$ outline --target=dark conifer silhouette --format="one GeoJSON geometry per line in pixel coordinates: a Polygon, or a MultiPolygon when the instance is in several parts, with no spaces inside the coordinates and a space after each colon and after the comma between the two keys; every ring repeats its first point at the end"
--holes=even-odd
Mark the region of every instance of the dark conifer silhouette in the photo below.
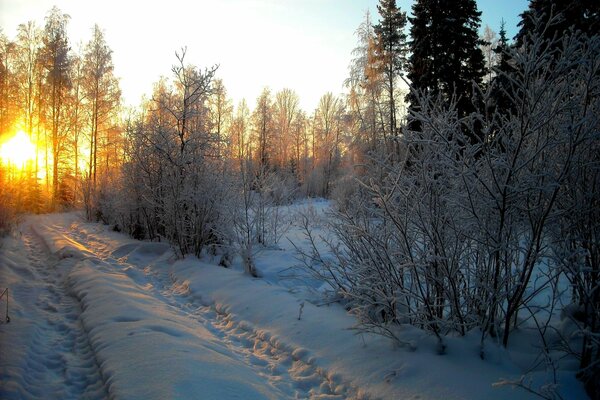
{"type": "MultiPolygon", "coordinates": [[[[458,99],[458,111],[461,118],[475,110],[472,101],[472,83],[481,83],[485,71],[484,58],[479,45],[478,29],[480,25],[480,14],[474,0],[454,0],[442,2],[437,0],[417,0],[413,6],[413,11],[410,48],[411,54],[408,65],[408,78],[416,91],[433,96],[441,95],[449,101],[454,97],[458,99]]],[[[417,110],[415,92],[408,97],[412,110],[417,110]]],[[[419,128],[413,122],[411,128],[419,128]]]]}
{"type": "Polygon", "coordinates": [[[560,37],[572,29],[578,30],[587,35],[590,36],[600,32],[600,3],[596,0],[580,0],[576,1],[562,0],[531,0],[528,9],[521,14],[520,29],[516,37],[516,43],[519,47],[523,45],[526,37],[534,33],[549,40],[560,37]],[[536,23],[536,19],[540,19],[540,23],[536,23]]]}

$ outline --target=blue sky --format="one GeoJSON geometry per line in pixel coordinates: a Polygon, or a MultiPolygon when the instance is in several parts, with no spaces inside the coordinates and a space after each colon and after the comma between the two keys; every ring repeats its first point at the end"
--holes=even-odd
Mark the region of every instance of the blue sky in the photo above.
{"type": "Polygon", "coordinates": [[[529,1],[525,0],[480,0],[478,3],[478,7],[482,14],[482,25],[488,24],[494,31],[499,32],[501,20],[504,19],[506,23],[506,28],[510,39],[517,33],[517,24],[519,23],[520,19],[519,15],[528,7],[529,1]]]}
{"type": "MultiPolygon", "coordinates": [[[[517,25],[520,19],[519,16],[528,6],[529,0],[477,0],[478,9],[482,12],[482,27],[488,24],[495,32],[499,31],[501,20],[505,19],[506,26],[510,39],[517,33],[517,25]]],[[[349,0],[346,4],[359,4],[361,10],[369,9],[372,14],[377,18],[377,8],[378,0],[356,1],[349,0]]],[[[403,10],[410,14],[413,0],[397,0],[397,5],[403,10]]],[[[339,6],[336,1],[323,1],[322,3],[334,9],[339,6]]]]}
{"type": "MultiPolygon", "coordinates": [[[[175,59],[174,52],[183,46],[188,48],[188,62],[200,66],[220,64],[218,75],[222,79],[235,104],[244,97],[251,107],[264,86],[276,91],[286,87],[296,90],[300,97],[302,107],[309,113],[315,108],[321,95],[329,91],[337,94],[343,92],[342,84],[346,77],[352,49],[356,46],[355,30],[362,21],[367,9],[377,21],[377,0],[196,0],[192,2],[184,0],[155,1],[147,0],[105,0],[101,3],[84,0],[0,0],[0,25],[7,37],[14,38],[17,24],[32,20],[43,26],[43,19],[49,9],[55,4],[64,12],[70,15],[69,33],[73,49],[90,39],[92,25],[97,22],[105,32],[108,44],[112,48],[116,74],[121,78],[121,86],[126,105],[138,105],[142,95],[151,93],[152,85],[162,75],[168,76],[175,59]]],[[[514,36],[520,13],[528,6],[528,0],[479,0],[478,5],[482,13],[482,25],[488,24],[497,32],[502,18],[506,21],[509,37],[514,36]]],[[[398,4],[404,11],[410,11],[412,0],[398,0],[398,4]]]]}

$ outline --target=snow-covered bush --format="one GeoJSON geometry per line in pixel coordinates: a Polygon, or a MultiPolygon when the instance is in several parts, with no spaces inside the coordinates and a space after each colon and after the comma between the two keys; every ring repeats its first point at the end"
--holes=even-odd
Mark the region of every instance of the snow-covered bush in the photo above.
{"type": "MultiPolygon", "coordinates": [[[[563,68],[566,84],[563,88],[565,114],[561,120],[561,129],[569,134],[564,139],[564,145],[556,150],[564,152],[561,158],[569,162],[570,168],[564,170],[564,178],[556,202],[555,218],[551,234],[551,248],[558,271],[564,275],[570,284],[570,302],[564,315],[578,328],[570,336],[564,335],[565,347],[571,349],[580,360],[580,377],[585,383],[589,393],[600,394],[600,167],[600,36],[585,40],[575,36],[564,39],[565,47],[571,50],[570,64],[563,68]],[[574,336],[581,341],[578,349],[569,346],[574,336]]],[[[551,165],[555,169],[560,169],[560,165],[551,165]]]]}
{"type": "Polygon", "coordinates": [[[304,254],[305,263],[312,275],[327,282],[358,316],[358,328],[383,334],[401,341],[399,329],[405,322],[431,331],[443,342],[443,336],[480,329],[482,341],[490,337],[508,347],[511,334],[523,319],[535,320],[548,355],[548,341],[557,337],[540,318],[552,312],[532,305],[541,292],[552,295],[550,305],[574,302],[585,316],[576,320],[585,345],[574,353],[581,359],[582,377],[588,382],[597,382],[600,356],[598,342],[600,298],[598,238],[600,111],[600,39],[571,34],[549,42],[532,36],[521,48],[510,51],[513,72],[498,71],[499,80],[487,87],[474,87],[472,99],[476,112],[459,119],[455,106],[458,99],[435,98],[423,93],[415,93],[421,104],[410,118],[417,122],[418,130],[403,130],[401,158],[396,161],[374,160],[362,179],[362,195],[346,196],[333,227],[338,239],[330,249],[336,261],[323,258],[315,248],[312,254],[304,254]],[[558,278],[563,273],[573,289],[570,298],[559,298],[558,278]],[[495,97],[499,91],[512,102],[508,108],[498,108],[495,97]]]}
{"type": "Polygon", "coordinates": [[[352,175],[348,174],[343,176],[334,183],[331,198],[335,202],[338,209],[344,210],[351,206],[355,201],[355,197],[360,195],[361,187],[357,179],[352,175]]]}
{"type": "Polygon", "coordinates": [[[152,100],[148,102],[143,113],[129,123],[126,135],[126,159],[120,179],[90,194],[97,197],[94,201],[103,220],[118,225],[127,232],[137,237],[155,240],[163,238],[172,244],[180,255],[191,254],[200,255],[205,248],[222,242],[221,231],[222,219],[226,209],[227,175],[224,162],[211,156],[217,144],[213,137],[207,112],[206,100],[212,89],[212,80],[217,68],[203,70],[184,64],[185,50],[177,55],[179,63],[173,67],[174,78],[172,85],[163,79],[155,87],[152,100]]]}
{"type": "Polygon", "coordinates": [[[236,251],[241,257],[246,272],[253,276],[258,276],[254,263],[254,257],[261,248],[276,245],[290,225],[288,217],[282,204],[288,204],[294,193],[289,181],[284,177],[266,167],[256,167],[251,160],[241,160],[240,165],[232,180],[230,204],[227,214],[230,218],[229,229],[223,233],[232,243],[236,251]]]}
{"type": "Polygon", "coordinates": [[[307,197],[323,197],[323,193],[322,189],[325,184],[325,179],[324,172],[321,168],[315,167],[305,176],[301,189],[303,194],[307,197]]]}
{"type": "Polygon", "coordinates": [[[4,236],[10,232],[15,222],[15,217],[14,210],[12,206],[12,200],[10,195],[11,194],[1,188],[0,189],[0,237],[4,236]]]}

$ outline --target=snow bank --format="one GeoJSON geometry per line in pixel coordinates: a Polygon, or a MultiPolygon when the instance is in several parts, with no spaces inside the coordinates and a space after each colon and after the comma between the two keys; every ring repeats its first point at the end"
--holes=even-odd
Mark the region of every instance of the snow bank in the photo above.
{"type": "Polygon", "coordinates": [[[116,272],[113,266],[97,259],[82,260],[69,276],[69,286],[82,305],[82,319],[111,397],[126,399],[205,398],[220,399],[258,399],[279,397],[240,362],[207,330],[174,313],[163,303],[147,294],[147,288],[138,286],[125,272],[116,272]]]}
{"type": "Polygon", "coordinates": [[[17,239],[12,237],[8,237],[0,240],[0,293],[6,288],[10,288],[10,315],[13,322],[6,324],[5,317],[6,297],[0,299],[0,397],[9,399],[24,397],[27,392],[23,374],[26,368],[26,360],[23,360],[23,354],[27,354],[31,328],[34,322],[28,318],[25,318],[31,305],[25,294],[31,295],[37,288],[33,284],[34,276],[28,267],[27,260],[17,239]],[[22,377],[16,380],[12,377],[22,377]]]}
{"type": "MultiPolygon", "coordinates": [[[[30,218],[20,227],[23,233],[4,239],[0,248],[0,287],[11,286],[11,324],[0,323],[0,399],[48,398],[127,399],[205,398],[210,399],[278,399],[286,396],[267,384],[250,368],[243,363],[216,337],[200,324],[175,310],[156,297],[150,295],[151,285],[146,282],[142,271],[112,259],[100,260],[95,252],[100,248],[90,234],[103,232],[104,227],[89,224],[85,227],[99,227],[96,232],[69,231],[77,215],[65,214],[59,216],[39,216],[30,218]],[[89,236],[83,240],[75,239],[76,233],[89,236]],[[73,297],[66,295],[65,287],[73,297]]],[[[155,259],[169,249],[167,245],[138,243],[126,250],[127,240],[122,239],[104,246],[110,248],[120,244],[127,255],[140,260],[155,259]]]]}
{"type": "Polygon", "coordinates": [[[34,231],[45,244],[48,250],[60,258],[75,258],[94,257],[93,253],[80,243],[73,240],[44,222],[38,222],[31,225],[34,231]]]}
{"type": "MultiPolygon", "coordinates": [[[[47,298],[62,285],[74,296],[79,308],[75,317],[81,324],[85,340],[77,335],[71,342],[83,353],[89,352],[88,363],[78,370],[81,376],[66,381],[106,392],[111,398],[144,399],[182,398],[247,399],[269,398],[358,399],[506,399],[527,399],[536,397],[524,390],[493,384],[501,380],[518,381],[523,370],[514,364],[509,353],[488,343],[486,361],[479,359],[479,339],[477,334],[463,338],[447,338],[447,355],[437,355],[435,339],[415,328],[406,328],[403,336],[417,344],[417,351],[394,348],[388,339],[353,332],[354,318],[337,304],[317,306],[289,281],[281,281],[280,272],[295,262],[291,245],[283,243],[281,248],[266,250],[257,256],[257,265],[264,274],[264,279],[252,279],[239,270],[222,268],[191,257],[176,262],[167,244],[135,241],[97,224],[82,223],[75,214],[36,217],[31,224],[39,243],[51,257],[45,261],[35,242],[30,244],[28,259],[19,237],[7,239],[0,251],[0,285],[14,286],[13,320],[9,326],[0,324],[0,398],[48,398],[36,388],[36,382],[44,370],[32,355],[48,352],[45,327],[36,322],[44,318],[53,325],[52,313],[61,305],[47,298]],[[98,381],[85,381],[83,376],[99,376],[98,381]],[[90,375],[87,369],[96,365],[98,372],[90,375]],[[54,264],[47,272],[49,260],[54,264]]],[[[572,377],[560,376],[563,397],[572,399],[585,397],[580,384],[572,377]]],[[[56,398],[78,398],[76,390],[57,384],[56,398]]],[[[66,336],[74,328],[66,322],[62,331],[66,336]]],[[[56,360],[45,357],[47,365],[57,364],[56,360]]],[[[59,351],[68,358],[66,343],[59,351]]],[[[302,236],[292,230],[289,235],[302,236]]]]}
{"type": "MultiPolygon", "coordinates": [[[[98,399],[106,398],[106,393],[91,349],[78,321],[77,305],[73,299],[65,295],[62,285],[64,274],[77,262],[74,258],[58,259],[47,252],[46,245],[32,230],[39,218],[27,218],[13,237],[3,239],[0,245],[0,288],[10,287],[10,324],[0,323],[0,399],[75,398],[98,399]]],[[[0,303],[0,308],[4,309],[4,298],[0,303]]]]}
{"type": "Polygon", "coordinates": [[[226,316],[228,329],[238,331],[238,337],[252,337],[251,346],[259,348],[271,346],[289,354],[324,375],[333,387],[350,397],[390,399],[394,398],[449,399],[483,398],[488,399],[524,399],[533,398],[531,394],[508,387],[492,387],[501,378],[517,378],[520,372],[500,355],[495,363],[479,360],[477,339],[449,339],[448,354],[441,357],[435,353],[435,343],[431,337],[414,330],[414,338],[420,348],[414,352],[393,348],[390,342],[382,338],[356,334],[351,328],[355,321],[340,307],[335,305],[318,307],[298,299],[285,290],[258,279],[251,279],[242,273],[201,263],[191,258],[172,265],[171,274],[176,284],[185,286],[191,298],[201,298],[204,303],[212,303],[216,312],[226,316]],[[301,318],[297,318],[303,303],[301,318]]]}

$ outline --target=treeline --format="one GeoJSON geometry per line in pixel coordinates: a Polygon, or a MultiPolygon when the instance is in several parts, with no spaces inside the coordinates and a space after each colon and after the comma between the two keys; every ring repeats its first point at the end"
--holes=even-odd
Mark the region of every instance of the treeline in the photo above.
{"type": "MultiPolygon", "coordinates": [[[[24,131],[35,146],[35,159],[23,166],[0,164],[0,180],[4,220],[18,212],[43,212],[84,206],[90,218],[108,221],[113,218],[102,199],[122,182],[121,172],[130,166],[144,148],[138,136],[157,128],[167,141],[178,139],[181,154],[189,150],[186,142],[203,141],[203,146],[185,160],[189,163],[201,163],[200,159],[226,164],[228,168],[239,168],[243,159],[255,171],[266,171],[275,176],[287,199],[297,196],[328,196],[335,182],[353,162],[355,155],[344,98],[328,93],[322,97],[316,109],[310,114],[300,109],[298,94],[287,88],[275,93],[266,88],[256,101],[255,110],[250,110],[244,100],[234,107],[223,82],[216,76],[216,69],[204,71],[184,63],[185,50],[179,54],[170,79],[161,79],[148,99],[136,111],[121,108],[119,82],[115,76],[111,50],[98,26],[94,27],[91,40],[81,47],[73,46],[66,34],[70,17],[55,7],[48,13],[43,28],[32,22],[19,25],[14,41],[0,33],[0,139],[4,141],[17,131],[24,131]]],[[[149,238],[168,235],[163,227],[174,224],[153,222],[147,221],[134,227],[121,223],[121,228],[149,238]]],[[[174,162],[168,150],[151,143],[154,151],[174,162]]],[[[144,215],[162,215],[162,211],[155,210],[144,215]]],[[[192,247],[201,248],[205,243],[201,241],[192,247]]]]}
{"type": "Polygon", "coordinates": [[[328,197],[341,176],[349,173],[358,156],[350,132],[352,120],[347,111],[343,99],[330,93],[323,95],[315,111],[310,116],[300,109],[298,94],[287,88],[273,94],[265,88],[256,101],[255,109],[251,111],[243,100],[234,108],[222,81],[216,77],[218,70],[216,66],[202,70],[185,62],[186,48],[176,53],[177,64],[173,66],[171,79],[163,79],[156,83],[152,95],[137,112],[130,114],[125,123],[125,160],[119,178],[110,185],[97,188],[95,198],[85,202],[89,216],[111,223],[137,237],[154,240],[167,239],[183,254],[191,253],[199,255],[207,248],[222,253],[225,262],[243,247],[249,272],[253,273],[251,249],[253,245],[269,245],[278,241],[277,218],[272,220],[270,213],[277,213],[276,205],[285,204],[298,197],[313,196],[328,197]]]}
{"type": "Polygon", "coordinates": [[[19,25],[15,40],[8,40],[4,33],[0,32],[0,139],[5,140],[17,131],[26,132],[35,147],[35,157],[25,166],[2,166],[2,191],[10,191],[11,208],[21,211],[41,212],[79,204],[82,183],[90,180],[95,185],[98,175],[106,174],[122,162],[122,131],[119,121],[120,88],[114,75],[111,52],[99,27],[94,26],[90,40],[74,51],[67,37],[68,16],[55,7],[48,13],[43,27],[39,27],[32,21],[19,25]]]}

